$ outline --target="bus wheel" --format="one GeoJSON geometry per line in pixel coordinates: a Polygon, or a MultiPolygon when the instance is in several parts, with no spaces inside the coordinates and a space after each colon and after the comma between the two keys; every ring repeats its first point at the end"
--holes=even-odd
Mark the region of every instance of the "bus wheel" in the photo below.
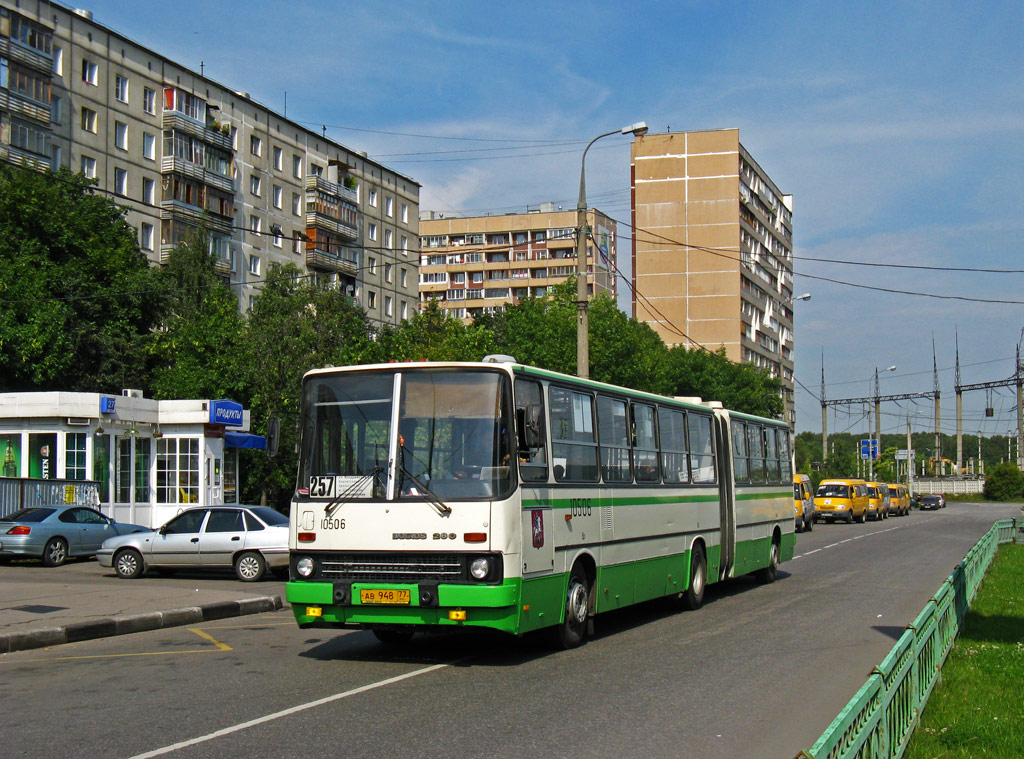
{"type": "Polygon", "coordinates": [[[767,584],[772,583],[776,580],[778,573],[778,568],[780,561],[780,550],[779,543],[773,539],[770,551],[769,563],[768,567],[758,570],[756,576],[761,583],[767,584]]]}
{"type": "Polygon", "coordinates": [[[589,589],[587,577],[581,566],[577,564],[573,568],[570,575],[567,589],[564,621],[557,627],[558,641],[566,650],[577,647],[584,642],[587,626],[589,607],[589,589]]]}
{"type": "Polygon", "coordinates": [[[691,551],[690,581],[688,589],[681,594],[681,605],[688,610],[695,611],[702,606],[707,577],[706,561],[703,550],[700,545],[695,545],[691,551]]]}
{"type": "Polygon", "coordinates": [[[410,641],[414,634],[412,630],[397,628],[373,628],[372,632],[377,639],[382,643],[388,646],[400,646],[406,644],[410,641]]]}
{"type": "Polygon", "coordinates": [[[861,524],[865,523],[866,519],[866,514],[862,513],[857,520],[861,524]]]}

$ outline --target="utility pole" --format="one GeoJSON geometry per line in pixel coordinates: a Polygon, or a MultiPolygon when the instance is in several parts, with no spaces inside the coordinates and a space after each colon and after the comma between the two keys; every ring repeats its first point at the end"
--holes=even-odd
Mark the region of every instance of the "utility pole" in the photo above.
{"type": "Polygon", "coordinates": [[[907,480],[908,494],[912,499],[913,495],[913,489],[914,459],[912,453],[912,442],[910,416],[908,409],[906,432],[907,459],[906,463],[907,469],[907,480]]]}
{"type": "Polygon", "coordinates": [[[822,424],[822,454],[823,462],[827,463],[828,457],[827,408],[825,396],[825,382],[824,363],[823,350],[822,353],[821,376],[821,392],[820,396],[821,402],[822,424]]]}
{"type": "Polygon", "coordinates": [[[933,474],[939,475],[943,474],[940,420],[940,394],[934,338],[932,338],[933,348],[933,379],[935,406],[934,415],[934,443],[936,466],[936,470],[933,474]]]}
{"type": "Polygon", "coordinates": [[[956,340],[955,383],[957,430],[957,448],[956,459],[954,467],[954,475],[959,475],[963,473],[963,440],[962,417],[962,391],[961,384],[958,348],[958,334],[956,340]]]}

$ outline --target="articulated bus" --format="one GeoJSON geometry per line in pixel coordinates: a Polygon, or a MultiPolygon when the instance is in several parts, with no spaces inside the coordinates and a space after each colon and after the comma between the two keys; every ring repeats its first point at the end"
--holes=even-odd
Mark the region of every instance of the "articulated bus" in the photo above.
{"type": "Polygon", "coordinates": [[[298,483],[290,514],[290,575],[286,596],[300,627],[369,627],[384,643],[404,642],[418,629],[480,626],[519,635],[547,627],[565,648],[579,645],[590,631],[595,614],[668,595],[692,610],[701,606],[706,584],[754,572],[765,583],[775,580],[780,562],[791,559],[795,544],[789,428],[782,422],[726,411],[717,404],[659,396],[525,366],[498,355],[477,363],[397,363],[313,370],[304,376],[298,483]]]}

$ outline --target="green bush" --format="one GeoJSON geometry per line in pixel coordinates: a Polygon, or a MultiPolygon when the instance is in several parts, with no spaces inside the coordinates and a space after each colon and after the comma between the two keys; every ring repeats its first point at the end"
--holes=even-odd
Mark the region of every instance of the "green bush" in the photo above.
{"type": "Polygon", "coordinates": [[[984,496],[987,500],[1004,501],[1018,499],[1024,492],[1024,474],[1012,463],[1005,462],[997,465],[991,473],[986,478],[983,491],[984,496]]]}

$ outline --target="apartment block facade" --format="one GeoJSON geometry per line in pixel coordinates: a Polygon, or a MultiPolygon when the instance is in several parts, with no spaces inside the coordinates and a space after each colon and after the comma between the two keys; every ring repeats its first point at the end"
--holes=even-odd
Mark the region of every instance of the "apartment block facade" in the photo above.
{"type": "Polygon", "coordinates": [[[270,267],[292,263],[308,275],[323,278],[357,300],[374,323],[396,323],[417,309],[418,183],[254,101],[247,93],[229,88],[137,44],[93,20],[92,14],[45,0],[0,0],[0,160],[26,168],[55,169],[60,165],[85,174],[127,210],[127,221],[138,230],[140,246],[154,265],[166,261],[172,248],[201,224],[207,228],[218,271],[238,295],[241,310],[248,309],[270,267]]]}
{"type": "Polygon", "coordinates": [[[633,285],[632,316],[651,325],[668,345],[701,345],[713,351],[724,345],[729,359],[763,367],[782,380],[786,421],[794,424],[794,364],[792,196],[783,194],[741,143],[736,129],[643,135],[632,143],[633,285]]]}
{"type": "MultiPolygon", "coordinates": [[[[557,210],[553,204],[545,203],[536,211],[491,216],[443,217],[433,212],[423,212],[420,222],[420,263],[419,284],[421,301],[435,300],[453,315],[466,320],[516,303],[524,297],[542,297],[554,286],[577,274],[576,211],[557,210]]],[[[616,223],[597,209],[589,209],[588,217],[592,237],[587,246],[588,293],[609,292],[614,298],[616,285],[616,223]]]]}

